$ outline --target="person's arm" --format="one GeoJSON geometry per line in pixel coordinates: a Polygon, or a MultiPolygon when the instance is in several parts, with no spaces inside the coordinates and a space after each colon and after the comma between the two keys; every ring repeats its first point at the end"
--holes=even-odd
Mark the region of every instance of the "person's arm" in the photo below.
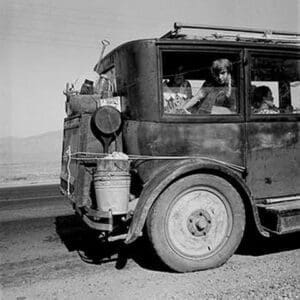
{"type": "Polygon", "coordinates": [[[192,107],[204,97],[203,92],[202,88],[201,90],[200,88],[194,97],[193,97],[188,101],[184,104],[182,108],[186,110],[192,107]]]}

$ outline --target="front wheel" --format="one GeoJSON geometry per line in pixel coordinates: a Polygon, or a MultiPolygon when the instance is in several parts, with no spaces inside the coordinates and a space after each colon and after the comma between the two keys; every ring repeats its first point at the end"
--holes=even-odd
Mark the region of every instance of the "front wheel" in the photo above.
{"type": "Polygon", "coordinates": [[[180,179],[166,189],[159,197],[151,208],[146,223],[148,236],[158,257],[168,266],[172,269],[179,272],[186,272],[200,270],[217,267],[227,261],[237,248],[242,238],[245,225],[245,213],[244,206],[239,194],[230,183],[220,177],[208,174],[195,174],[180,179]]]}

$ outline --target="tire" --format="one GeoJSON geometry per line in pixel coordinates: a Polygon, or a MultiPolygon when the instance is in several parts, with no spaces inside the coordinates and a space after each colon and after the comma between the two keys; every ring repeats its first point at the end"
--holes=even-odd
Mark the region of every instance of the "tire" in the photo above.
{"type": "Polygon", "coordinates": [[[188,272],[218,267],[227,261],[233,254],[239,245],[243,235],[245,226],[245,211],[243,203],[239,194],[227,181],[220,177],[208,174],[195,174],[180,179],[167,188],[159,197],[152,206],[148,215],[146,225],[147,233],[154,250],[161,261],[174,271],[181,272],[188,272]]]}

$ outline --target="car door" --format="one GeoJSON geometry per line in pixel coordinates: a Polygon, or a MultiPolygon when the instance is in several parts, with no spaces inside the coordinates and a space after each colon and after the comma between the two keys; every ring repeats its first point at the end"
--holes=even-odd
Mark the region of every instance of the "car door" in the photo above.
{"type": "Polygon", "coordinates": [[[247,142],[246,161],[248,174],[247,181],[252,193],[255,198],[269,198],[289,196],[300,194],[300,82],[300,62],[299,51],[286,51],[282,52],[278,51],[254,51],[248,52],[248,59],[249,63],[246,69],[247,87],[247,124],[246,128],[247,142]],[[264,96],[264,109],[261,109],[262,106],[257,104],[257,91],[267,89],[272,93],[268,102],[264,96]]]}

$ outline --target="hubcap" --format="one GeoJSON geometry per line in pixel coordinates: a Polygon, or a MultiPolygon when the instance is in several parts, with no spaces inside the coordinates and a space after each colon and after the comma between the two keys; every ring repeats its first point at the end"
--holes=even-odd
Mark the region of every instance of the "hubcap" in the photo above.
{"type": "Polygon", "coordinates": [[[204,236],[209,232],[211,225],[211,218],[208,212],[202,209],[201,209],[194,211],[188,218],[187,227],[191,234],[195,236],[204,236]]]}
{"type": "Polygon", "coordinates": [[[212,255],[222,247],[226,241],[231,231],[232,225],[232,215],[230,207],[227,200],[221,193],[214,189],[209,187],[195,187],[187,190],[176,198],[171,204],[169,208],[165,225],[169,244],[179,255],[193,259],[205,258],[212,255]]]}

